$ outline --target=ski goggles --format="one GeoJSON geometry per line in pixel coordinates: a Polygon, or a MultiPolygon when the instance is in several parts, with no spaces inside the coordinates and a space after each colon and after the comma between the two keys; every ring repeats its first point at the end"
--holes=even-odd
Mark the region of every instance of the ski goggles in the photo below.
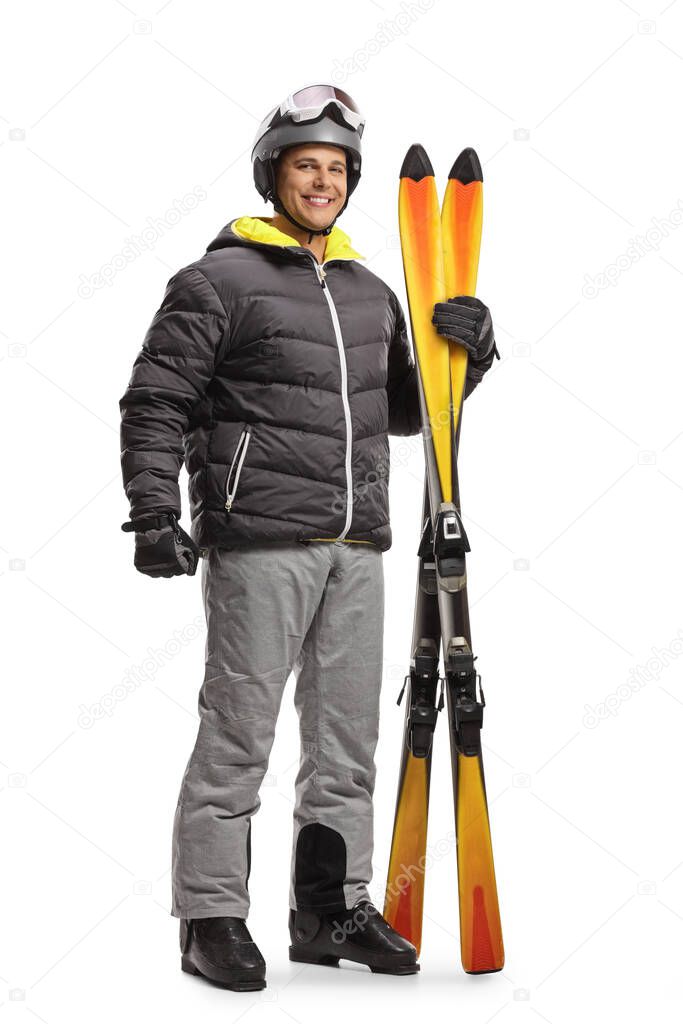
{"type": "Polygon", "coordinates": [[[314,120],[319,117],[329,105],[335,106],[345,123],[361,135],[363,130],[365,119],[351,97],[342,90],[330,85],[320,84],[305,87],[289,95],[266,119],[261,128],[267,128],[277,119],[288,117],[293,121],[299,123],[314,120]]]}

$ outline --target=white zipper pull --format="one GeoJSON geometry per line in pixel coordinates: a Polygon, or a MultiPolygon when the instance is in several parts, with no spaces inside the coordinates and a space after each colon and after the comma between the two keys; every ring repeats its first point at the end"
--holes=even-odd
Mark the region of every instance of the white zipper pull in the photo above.
{"type": "Polygon", "coordinates": [[[251,426],[245,428],[241,435],[231,463],[226,483],[226,495],[225,510],[230,511],[236,495],[238,483],[251,434],[251,426]],[[230,490],[230,480],[232,473],[238,454],[240,455],[232,490],[230,490]]]}
{"type": "Polygon", "coordinates": [[[324,280],[326,273],[323,268],[321,264],[320,265],[314,256],[312,256],[317,276],[322,288],[325,289],[326,287],[324,280]]]}

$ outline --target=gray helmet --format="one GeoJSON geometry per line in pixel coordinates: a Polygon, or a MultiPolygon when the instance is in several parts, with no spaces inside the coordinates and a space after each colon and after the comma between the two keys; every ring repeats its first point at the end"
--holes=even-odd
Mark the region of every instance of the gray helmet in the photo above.
{"type": "Polygon", "coordinates": [[[301,229],[309,232],[309,242],[314,234],[329,235],[335,221],[323,229],[315,229],[299,224],[283,206],[276,191],[274,162],[285,148],[306,143],[316,143],[333,145],[344,149],[347,157],[347,194],[345,202],[337,217],[343,212],[360,178],[361,168],[361,138],[364,126],[364,118],[348,94],[331,85],[313,85],[297,91],[270,112],[258,129],[252,151],[254,182],[259,193],[265,201],[272,201],[275,209],[301,229]]]}

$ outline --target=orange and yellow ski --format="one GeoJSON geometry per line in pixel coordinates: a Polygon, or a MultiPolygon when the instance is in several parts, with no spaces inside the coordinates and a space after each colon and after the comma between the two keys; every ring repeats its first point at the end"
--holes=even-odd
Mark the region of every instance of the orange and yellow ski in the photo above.
{"type": "Polygon", "coordinates": [[[406,679],[407,698],[402,757],[384,911],[385,918],[420,950],[424,893],[432,738],[442,699],[437,704],[439,645],[443,652],[452,762],[458,860],[459,909],[462,965],[469,974],[499,971],[505,963],[481,751],[481,729],[484,703],[472,655],[463,552],[470,550],[460,520],[457,455],[468,355],[461,346],[438,335],[431,321],[435,301],[475,293],[481,239],[483,192],[481,168],[474,149],[463,150],[451,169],[441,210],[430,160],[421,146],[411,146],[402,165],[399,195],[399,224],[413,340],[419,372],[426,470],[422,533],[410,675],[406,679]],[[457,537],[462,536],[454,577],[447,579],[440,571],[437,542],[442,534],[457,537]]]}
{"type": "MultiPolygon", "coordinates": [[[[461,953],[464,969],[472,974],[502,969],[504,961],[503,944],[480,742],[476,753],[464,754],[455,740],[455,731],[451,728],[458,860],[461,953]]],[[[443,201],[441,218],[444,271],[448,297],[475,294],[476,289],[483,216],[483,175],[475,150],[466,149],[460,155],[451,169],[443,201]]],[[[460,420],[467,362],[467,352],[455,342],[449,342],[451,387],[453,398],[453,424],[456,435],[460,420]]],[[[448,687],[449,716],[452,720],[457,711],[451,707],[452,691],[448,687]]]]}

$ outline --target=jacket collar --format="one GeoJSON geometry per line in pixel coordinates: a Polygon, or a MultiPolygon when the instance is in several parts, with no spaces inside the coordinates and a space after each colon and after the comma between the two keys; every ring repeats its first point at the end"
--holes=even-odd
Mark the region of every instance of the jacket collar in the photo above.
{"type": "MultiPolygon", "coordinates": [[[[271,218],[243,216],[230,222],[209,247],[207,251],[222,247],[240,239],[252,243],[291,249],[302,250],[303,248],[297,240],[274,227],[271,218]]],[[[349,236],[335,224],[327,238],[324,261],[366,259],[351,246],[349,236]]]]}

